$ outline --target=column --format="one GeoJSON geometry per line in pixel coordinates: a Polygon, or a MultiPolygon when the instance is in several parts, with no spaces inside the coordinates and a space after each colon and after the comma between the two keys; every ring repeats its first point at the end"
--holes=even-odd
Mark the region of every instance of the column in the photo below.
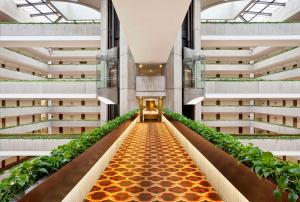
{"type": "Polygon", "coordinates": [[[181,30],[180,30],[175,42],[173,48],[169,57],[166,65],[165,65],[166,87],[166,97],[165,102],[166,108],[168,108],[178,113],[182,113],[182,82],[183,78],[182,73],[182,41],[181,30]]]}
{"type": "MultiPolygon", "coordinates": [[[[101,10],[100,8],[101,16],[101,25],[100,23],[101,29],[101,36],[100,47],[103,52],[107,51],[108,45],[108,0],[101,0],[101,10]]],[[[107,118],[108,108],[107,104],[101,102],[100,107],[100,113],[101,121],[101,125],[107,122],[107,118]]],[[[102,74],[101,76],[101,80],[103,78],[102,74]]]]}
{"type": "MultiPolygon", "coordinates": [[[[194,12],[193,10],[194,26],[194,48],[196,52],[201,52],[201,13],[201,0],[193,0],[193,6],[194,12]]],[[[202,113],[201,108],[201,102],[200,102],[196,104],[194,110],[194,119],[198,121],[201,121],[201,117],[202,113]]],[[[196,75],[199,76],[198,72],[195,72],[196,75]]]]}
{"type": "Polygon", "coordinates": [[[119,78],[120,86],[120,92],[119,96],[120,100],[119,107],[120,105],[120,115],[124,114],[138,107],[138,100],[136,97],[136,65],[134,61],[134,59],[132,55],[125,37],[124,31],[120,27],[120,64],[119,72],[120,76],[119,78]]]}
{"type": "Polygon", "coordinates": [[[158,105],[159,117],[159,121],[163,120],[162,119],[162,115],[163,103],[163,98],[161,97],[159,97],[158,101],[158,105]]]}
{"type": "Polygon", "coordinates": [[[250,116],[250,134],[254,134],[255,132],[255,130],[253,126],[253,122],[255,121],[255,115],[253,111],[252,113],[252,110],[255,105],[255,100],[250,100],[251,111],[250,116]]]}
{"type": "Polygon", "coordinates": [[[139,99],[139,108],[140,122],[143,122],[143,107],[144,109],[143,104],[143,99],[141,96],[139,99]]]}
{"type": "MultiPolygon", "coordinates": [[[[47,117],[48,121],[52,119],[52,101],[51,100],[47,100],[47,105],[49,114],[48,112],[47,117]]],[[[50,126],[47,128],[48,134],[52,134],[52,122],[50,122],[50,126]]]]}

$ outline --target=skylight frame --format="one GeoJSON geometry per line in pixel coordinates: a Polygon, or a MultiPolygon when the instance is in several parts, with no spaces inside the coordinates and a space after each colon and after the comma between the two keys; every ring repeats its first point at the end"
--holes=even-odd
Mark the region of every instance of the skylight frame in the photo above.
{"type": "Polygon", "coordinates": [[[247,22],[259,22],[263,21],[269,17],[277,10],[285,6],[288,0],[255,0],[242,12],[241,13],[239,17],[244,21],[247,22]]]}
{"type": "Polygon", "coordinates": [[[14,0],[18,8],[22,8],[29,13],[31,17],[36,18],[40,18],[40,21],[43,22],[49,22],[54,23],[59,21],[59,20],[64,17],[45,0],[14,0]]]}

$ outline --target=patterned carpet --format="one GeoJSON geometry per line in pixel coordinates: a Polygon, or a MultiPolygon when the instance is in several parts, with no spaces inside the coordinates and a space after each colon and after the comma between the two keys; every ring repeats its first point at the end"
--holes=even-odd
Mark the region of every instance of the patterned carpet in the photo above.
{"type": "Polygon", "coordinates": [[[86,202],[115,201],[131,202],[136,201],[155,201],[159,202],[164,201],[199,201],[203,202],[216,201],[222,201],[201,172],[196,166],[173,135],[168,130],[166,126],[162,123],[138,123],[129,135],[100,178],[90,192],[86,197],[86,202]]]}

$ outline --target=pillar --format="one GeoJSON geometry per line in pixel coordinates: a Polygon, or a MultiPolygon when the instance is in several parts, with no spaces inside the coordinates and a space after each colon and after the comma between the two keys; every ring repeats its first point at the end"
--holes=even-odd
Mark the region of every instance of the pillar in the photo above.
{"type": "Polygon", "coordinates": [[[139,108],[140,122],[143,122],[143,107],[144,109],[143,103],[143,99],[141,96],[139,99],[139,108]]]}
{"type": "Polygon", "coordinates": [[[120,78],[119,76],[120,87],[119,92],[120,92],[119,96],[120,100],[119,107],[120,105],[120,115],[122,115],[134,109],[138,106],[136,95],[136,65],[135,63],[127,42],[125,36],[124,32],[121,27],[120,30],[120,47],[119,51],[120,59],[120,66],[119,70],[120,78]]]}
{"type": "MultiPolygon", "coordinates": [[[[47,106],[49,110],[47,111],[51,112],[47,114],[47,120],[51,120],[52,118],[52,112],[51,114],[52,110],[52,100],[47,100],[47,106]]],[[[50,125],[47,129],[48,134],[52,134],[52,124],[50,121],[50,125]]]]}
{"type": "MultiPolygon", "coordinates": [[[[108,47],[108,0],[101,0],[101,10],[100,8],[101,16],[101,22],[100,26],[101,26],[100,32],[101,36],[100,47],[103,52],[107,51],[108,47]]],[[[100,108],[101,125],[107,122],[108,110],[108,105],[102,102],[101,101],[100,108]]],[[[104,75],[106,76],[105,72],[102,72],[101,71],[101,78],[102,80],[104,75]],[[102,74],[103,73],[103,76],[102,74]]]]}
{"type": "Polygon", "coordinates": [[[178,113],[182,113],[182,82],[183,78],[182,73],[182,39],[181,30],[180,30],[175,42],[172,50],[167,62],[165,66],[166,86],[166,97],[165,102],[166,108],[168,108],[178,113]]]}
{"type": "MultiPolygon", "coordinates": [[[[193,6],[194,12],[193,10],[194,26],[194,47],[195,51],[200,53],[201,51],[201,13],[201,0],[193,0],[193,6]]],[[[201,102],[200,102],[196,104],[194,110],[194,119],[198,121],[201,121],[202,112],[201,109],[201,102]]],[[[196,75],[198,75],[197,73],[196,75]]]]}
{"type": "Polygon", "coordinates": [[[160,97],[158,99],[158,105],[159,117],[159,121],[163,120],[162,119],[162,115],[163,103],[163,99],[164,98],[160,97]]]}
{"type": "Polygon", "coordinates": [[[255,101],[254,100],[250,100],[251,111],[250,116],[250,134],[254,134],[255,132],[255,128],[253,126],[253,122],[255,119],[255,115],[253,111],[252,113],[252,110],[255,105],[255,101]]]}

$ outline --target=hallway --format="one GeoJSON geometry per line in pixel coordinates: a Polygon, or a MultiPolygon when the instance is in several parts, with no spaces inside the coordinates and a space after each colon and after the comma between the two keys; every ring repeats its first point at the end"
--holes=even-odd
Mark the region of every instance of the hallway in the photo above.
{"type": "Polygon", "coordinates": [[[110,163],[88,195],[87,194],[85,202],[104,201],[201,201],[205,202],[214,201],[221,201],[221,199],[211,186],[199,169],[195,165],[184,149],[163,123],[156,123],[138,123],[126,139],[110,163]]]}

